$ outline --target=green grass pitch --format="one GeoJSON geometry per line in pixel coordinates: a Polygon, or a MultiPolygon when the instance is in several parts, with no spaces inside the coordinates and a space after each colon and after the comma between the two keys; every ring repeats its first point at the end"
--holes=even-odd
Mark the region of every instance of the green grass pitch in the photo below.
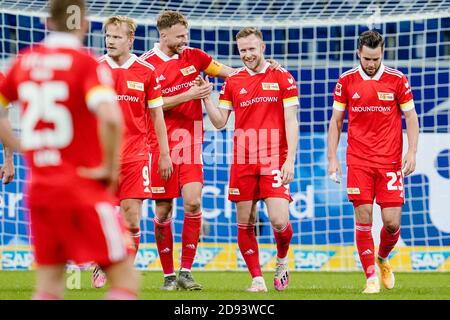
{"type": "MultiPolygon", "coordinates": [[[[289,289],[279,293],[273,288],[272,281],[273,273],[265,272],[264,277],[269,288],[269,293],[247,293],[243,290],[250,284],[250,276],[245,272],[209,272],[193,271],[194,278],[204,286],[204,290],[191,292],[184,291],[164,292],[159,289],[162,283],[162,274],[158,272],[141,272],[141,289],[139,298],[146,300],[273,300],[279,299],[284,300],[357,300],[361,299],[380,300],[450,300],[450,273],[396,273],[396,287],[392,290],[387,290],[383,288],[379,294],[371,295],[363,295],[364,277],[362,273],[338,272],[292,272],[289,289]]],[[[30,299],[35,283],[34,272],[8,271],[0,271],[0,300],[23,300],[30,299]]],[[[102,299],[106,289],[93,289],[90,285],[90,272],[81,272],[80,289],[66,290],[65,298],[88,300],[102,299]]]]}

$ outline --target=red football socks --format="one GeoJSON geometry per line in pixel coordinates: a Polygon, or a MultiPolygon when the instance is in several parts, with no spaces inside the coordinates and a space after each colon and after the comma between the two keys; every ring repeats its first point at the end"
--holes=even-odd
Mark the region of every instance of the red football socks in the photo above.
{"type": "Polygon", "coordinates": [[[202,219],[202,214],[200,212],[195,214],[191,214],[185,213],[183,226],[182,233],[182,247],[181,264],[181,268],[191,270],[197,250],[197,247],[200,236],[202,219]]]}
{"type": "Polygon", "coordinates": [[[360,260],[366,277],[367,279],[376,275],[375,263],[374,252],[374,243],[372,235],[372,224],[366,224],[356,223],[355,233],[356,235],[356,243],[360,260]]]}
{"type": "Polygon", "coordinates": [[[288,224],[281,230],[279,230],[273,229],[274,235],[276,241],[277,249],[277,257],[281,259],[286,257],[289,249],[290,242],[292,238],[293,233],[292,226],[290,222],[288,222],[288,224]]]}
{"type": "Polygon", "coordinates": [[[388,233],[385,228],[384,226],[383,226],[380,232],[380,244],[379,249],[378,256],[383,259],[387,259],[390,253],[396,244],[399,238],[400,234],[400,228],[394,233],[388,233]]]}
{"type": "Polygon", "coordinates": [[[171,225],[172,219],[167,220],[161,224],[155,216],[154,221],[155,238],[162,268],[165,275],[169,275],[174,274],[173,251],[173,238],[171,225]]]}
{"type": "Polygon", "coordinates": [[[238,243],[240,251],[243,257],[249,271],[252,277],[262,276],[261,268],[259,260],[259,250],[254,228],[256,227],[251,224],[238,224],[238,243]]]}
{"type": "Polygon", "coordinates": [[[140,235],[141,237],[140,228],[139,227],[135,228],[129,228],[129,232],[134,244],[134,246],[135,252],[134,250],[135,256],[138,251],[140,242],[140,235]]]}

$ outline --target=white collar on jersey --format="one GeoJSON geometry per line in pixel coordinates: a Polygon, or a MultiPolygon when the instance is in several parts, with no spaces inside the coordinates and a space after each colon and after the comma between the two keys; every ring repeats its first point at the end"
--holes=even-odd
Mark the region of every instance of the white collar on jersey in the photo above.
{"type": "Polygon", "coordinates": [[[45,38],[44,43],[44,45],[48,47],[52,47],[54,48],[58,47],[69,48],[78,48],[82,47],[82,43],[79,38],[72,34],[67,32],[52,32],[45,38]]]}
{"type": "Polygon", "coordinates": [[[270,63],[266,61],[266,63],[263,69],[259,72],[255,72],[251,70],[246,67],[245,68],[250,75],[252,76],[258,74],[264,74],[267,70],[267,69],[270,65],[270,63]]]}
{"type": "Polygon", "coordinates": [[[378,81],[381,77],[385,69],[385,67],[383,63],[381,63],[380,67],[376,74],[372,77],[368,76],[364,71],[361,66],[361,64],[358,65],[358,70],[363,80],[374,80],[378,81]]]}
{"type": "Polygon", "coordinates": [[[106,54],[105,57],[105,59],[109,66],[113,69],[121,68],[123,69],[127,69],[136,61],[137,57],[135,54],[131,54],[130,58],[122,65],[119,66],[113,59],[106,54]]]}
{"type": "Polygon", "coordinates": [[[160,43],[155,43],[154,46],[153,50],[157,56],[163,60],[165,62],[170,61],[168,60],[178,59],[180,55],[176,54],[170,57],[165,54],[160,48],[160,43]]]}

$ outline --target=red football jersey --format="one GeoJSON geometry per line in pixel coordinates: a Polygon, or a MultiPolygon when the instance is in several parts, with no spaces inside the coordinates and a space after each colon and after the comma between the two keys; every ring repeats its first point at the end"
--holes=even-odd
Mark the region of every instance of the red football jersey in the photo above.
{"type": "Polygon", "coordinates": [[[0,85],[5,79],[5,75],[4,77],[3,73],[0,72],[0,85]]]}
{"type": "MultiPolygon", "coordinates": [[[[147,108],[153,108],[162,106],[163,102],[161,95],[161,89],[153,66],[133,55],[121,67],[106,54],[99,61],[108,66],[111,70],[115,84],[115,89],[117,93],[117,99],[121,107],[123,115],[125,127],[121,151],[121,163],[124,163],[143,160],[148,160],[149,151],[147,141],[147,132],[149,117],[147,108]]],[[[159,147],[155,136],[155,141],[156,147],[159,147]]]]}
{"type": "MultiPolygon", "coordinates": [[[[221,64],[213,60],[212,57],[200,49],[187,47],[183,51],[180,55],[176,55],[169,57],[159,49],[159,45],[157,42],[153,49],[142,55],[141,58],[154,66],[159,77],[163,97],[168,97],[180,94],[188,90],[193,84],[194,80],[202,70],[209,75],[214,76],[220,71],[221,64]]],[[[163,113],[166,124],[170,150],[178,149],[188,145],[199,144],[203,143],[203,120],[202,105],[200,100],[194,100],[181,104],[163,113]]],[[[149,125],[151,152],[158,152],[158,147],[153,126],[149,125]]]]}
{"type": "Polygon", "coordinates": [[[246,163],[252,162],[251,158],[259,154],[259,161],[262,156],[286,156],[288,149],[286,137],[284,108],[299,105],[297,88],[295,80],[287,70],[271,70],[268,62],[260,73],[255,73],[245,67],[240,69],[228,77],[223,85],[220,95],[219,107],[235,111],[234,158],[238,163],[242,160],[243,151],[246,163]]]}
{"type": "Polygon", "coordinates": [[[4,107],[10,102],[19,101],[21,108],[21,140],[28,164],[31,168],[32,184],[43,184],[55,186],[67,184],[71,177],[78,176],[77,167],[92,167],[100,165],[102,160],[102,151],[98,136],[97,121],[95,108],[102,102],[115,103],[115,93],[112,87],[113,82],[109,70],[99,64],[88,52],[81,49],[81,44],[77,37],[67,34],[62,35],[55,33],[48,36],[42,43],[24,51],[14,63],[0,89],[0,105],[4,107]]]}
{"type": "Polygon", "coordinates": [[[360,66],[343,73],[339,79],[334,92],[334,101],[333,108],[342,111],[348,108],[348,132],[347,165],[356,165],[383,168],[389,168],[401,166],[402,156],[402,124],[401,111],[407,111],[415,108],[411,89],[406,76],[399,71],[386,67],[382,64],[375,76],[371,78],[364,72],[360,66]]]}

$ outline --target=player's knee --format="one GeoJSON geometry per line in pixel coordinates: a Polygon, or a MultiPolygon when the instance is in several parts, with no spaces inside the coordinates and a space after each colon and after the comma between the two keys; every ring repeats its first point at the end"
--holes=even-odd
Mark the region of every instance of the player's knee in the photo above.
{"type": "Polygon", "coordinates": [[[139,227],[140,219],[140,207],[131,205],[125,205],[127,206],[122,206],[122,212],[128,227],[131,228],[137,228],[139,227]]]}
{"type": "Polygon", "coordinates": [[[277,217],[279,218],[271,219],[271,224],[273,229],[278,230],[283,230],[289,222],[288,219],[283,218],[281,217],[277,217]]]}
{"type": "Polygon", "coordinates": [[[163,223],[172,218],[172,203],[171,201],[169,202],[157,202],[156,207],[155,213],[156,217],[159,222],[159,223],[163,223]]]}
{"type": "Polygon", "coordinates": [[[200,210],[201,203],[199,198],[189,198],[191,199],[186,199],[184,202],[184,208],[185,212],[190,213],[198,213],[200,210]]]}
{"type": "Polygon", "coordinates": [[[400,227],[399,223],[393,221],[389,221],[384,224],[384,226],[385,230],[389,233],[392,234],[396,233],[400,227]]]}

